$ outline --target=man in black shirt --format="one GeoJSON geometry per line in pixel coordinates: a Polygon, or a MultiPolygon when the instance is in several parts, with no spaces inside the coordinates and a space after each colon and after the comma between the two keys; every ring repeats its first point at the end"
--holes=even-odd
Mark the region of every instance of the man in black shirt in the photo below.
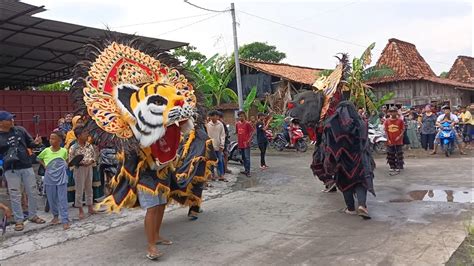
{"type": "Polygon", "coordinates": [[[0,111],[0,154],[4,161],[4,166],[5,176],[8,183],[8,187],[12,208],[16,222],[15,231],[22,231],[24,228],[23,222],[24,218],[21,202],[22,193],[21,188],[21,184],[23,183],[28,199],[28,219],[33,222],[41,224],[46,222],[37,216],[37,188],[35,176],[32,166],[31,157],[30,159],[28,148],[35,148],[41,143],[41,139],[38,135],[34,140],[23,127],[14,126],[13,120],[14,116],[10,113],[5,111],[0,111]]]}
{"type": "Polygon", "coordinates": [[[265,157],[266,151],[268,144],[268,139],[267,139],[265,131],[267,130],[267,124],[266,126],[265,121],[266,115],[263,113],[259,113],[257,116],[258,122],[257,120],[256,126],[256,130],[258,146],[260,150],[260,168],[263,170],[267,168],[268,168],[265,161],[265,157]]]}

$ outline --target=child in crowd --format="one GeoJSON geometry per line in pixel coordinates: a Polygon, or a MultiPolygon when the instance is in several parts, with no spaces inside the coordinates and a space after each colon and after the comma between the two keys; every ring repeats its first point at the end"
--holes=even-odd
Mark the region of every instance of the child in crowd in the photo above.
{"type": "Polygon", "coordinates": [[[66,149],[61,147],[62,140],[62,135],[59,130],[51,133],[49,141],[51,146],[43,150],[38,156],[38,161],[45,169],[44,180],[44,184],[49,206],[52,212],[53,216],[51,223],[53,225],[59,224],[61,222],[63,225],[64,231],[70,228],[68,216],[67,184],[68,181],[67,166],[68,153],[66,149]],[[59,219],[59,214],[61,217],[61,221],[59,219]]]}
{"type": "Polygon", "coordinates": [[[79,126],[74,129],[74,133],[77,138],[77,142],[69,148],[69,161],[73,160],[77,156],[82,155],[83,158],[79,165],[75,167],[73,173],[75,184],[75,206],[79,208],[79,220],[84,218],[83,204],[82,200],[84,191],[89,215],[95,214],[93,207],[93,191],[92,187],[93,173],[93,168],[96,163],[96,154],[93,145],[88,142],[89,134],[83,126],[79,126]]]}
{"type": "Polygon", "coordinates": [[[402,170],[404,164],[403,151],[403,139],[405,127],[404,122],[400,119],[397,107],[394,106],[390,108],[389,113],[390,117],[385,121],[384,126],[386,134],[388,139],[387,144],[387,160],[390,167],[390,171],[393,173],[399,173],[401,168],[402,170]]]}

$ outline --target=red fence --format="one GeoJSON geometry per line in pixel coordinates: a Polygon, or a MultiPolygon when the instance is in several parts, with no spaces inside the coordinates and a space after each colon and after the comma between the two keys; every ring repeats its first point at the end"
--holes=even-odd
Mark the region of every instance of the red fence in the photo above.
{"type": "Polygon", "coordinates": [[[6,110],[16,115],[14,124],[24,126],[32,136],[39,134],[44,137],[47,137],[51,131],[57,127],[57,122],[59,118],[64,117],[66,113],[74,111],[68,92],[51,92],[29,91],[0,91],[0,110],[6,110]],[[35,124],[35,116],[39,116],[39,122],[35,124]]]}

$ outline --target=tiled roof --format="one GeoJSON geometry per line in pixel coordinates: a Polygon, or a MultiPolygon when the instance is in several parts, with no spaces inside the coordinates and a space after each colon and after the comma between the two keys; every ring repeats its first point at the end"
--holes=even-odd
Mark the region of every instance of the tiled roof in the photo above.
{"type": "Polygon", "coordinates": [[[414,44],[392,38],[388,42],[376,64],[378,66],[382,66],[384,65],[390,67],[395,72],[394,76],[401,78],[406,78],[422,76],[425,77],[436,77],[435,74],[417,50],[414,44]]]}
{"type": "Polygon", "coordinates": [[[446,85],[470,89],[474,89],[474,84],[468,84],[458,80],[442,78],[437,77],[430,67],[417,50],[415,45],[407,42],[392,38],[388,42],[376,64],[376,66],[387,66],[394,71],[394,75],[386,77],[373,79],[366,83],[370,85],[373,85],[381,83],[394,82],[408,80],[424,80],[446,85]]]}
{"type": "Polygon", "coordinates": [[[474,59],[473,57],[465,56],[459,56],[456,60],[448,73],[447,78],[453,80],[455,80],[461,82],[474,84],[474,59]]]}
{"type": "Polygon", "coordinates": [[[240,63],[244,65],[257,70],[261,72],[287,80],[294,82],[311,85],[313,84],[317,77],[318,73],[324,69],[313,68],[279,63],[274,63],[258,61],[240,60],[240,63]]]}

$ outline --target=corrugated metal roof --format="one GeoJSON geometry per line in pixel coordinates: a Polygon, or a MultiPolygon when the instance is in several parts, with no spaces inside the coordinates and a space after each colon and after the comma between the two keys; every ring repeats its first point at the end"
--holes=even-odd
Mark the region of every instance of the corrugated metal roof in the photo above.
{"type": "MultiPolygon", "coordinates": [[[[21,87],[38,85],[68,79],[71,75],[72,69],[77,62],[82,48],[91,39],[105,36],[107,31],[100,29],[34,17],[31,16],[45,10],[44,8],[24,3],[17,0],[0,1],[0,89],[7,87],[21,87]]],[[[151,44],[162,50],[167,50],[186,45],[186,43],[158,39],[147,37],[137,36],[145,43],[151,44]]]]}

